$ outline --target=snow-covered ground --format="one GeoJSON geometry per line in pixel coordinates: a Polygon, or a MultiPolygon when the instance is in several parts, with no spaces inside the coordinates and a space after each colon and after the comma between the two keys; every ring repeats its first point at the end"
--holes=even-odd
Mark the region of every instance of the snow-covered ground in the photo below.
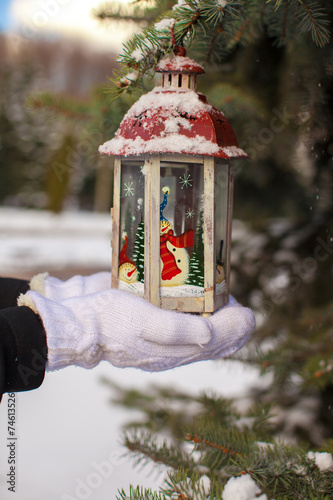
{"type": "Polygon", "coordinates": [[[43,211],[8,209],[0,209],[0,274],[7,274],[11,272],[17,274],[21,271],[27,272],[38,269],[52,271],[67,268],[88,268],[109,269],[111,260],[110,240],[111,236],[111,217],[107,214],[97,214],[86,212],[78,212],[64,213],[57,215],[49,212],[43,211]]]}
{"type": "MultiPolygon", "coordinates": [[[[43,385],[35,391],[16,394],[18,440],[16,445],[17,467],[16,493],[8,492],[5,475],[9,472],[7,438],[7,394],[0,406],[0,498],[20,500],[96,500],[115,499],[119,487],[128,491],[128,484],[158,487],[165,472],[158,473],[153,469],[135,470],[129,458],[122,458],[123,449],[120,444],[121,425],[132,416],[122,409],[112,406],[109,401],[110,393],[100,382],[101,377],[108,377],[123,386],[143,389],[150,383],[166,386],[174,386],[189,393],[198,393],[204,390],[227,396],[242,395],[257,379],[258,375],[255,369],[244,368],[240,363],[228,361],[198,363],[166,372],[150,374],[133,369],[118,369],[104,362],[91,371],[73,367],[47,374],[43,385]]],[[[42,212],[1,208],[0,213],[0,275],[30,277],[35,271],[47,271],[61,277],[70,276],[71,271],[79,269],[86,273],[102,269],[109,270],[111,261],[110,242],[111,229],[109,216],[86,213],[65,213],[58,215],[42,212]]]]}

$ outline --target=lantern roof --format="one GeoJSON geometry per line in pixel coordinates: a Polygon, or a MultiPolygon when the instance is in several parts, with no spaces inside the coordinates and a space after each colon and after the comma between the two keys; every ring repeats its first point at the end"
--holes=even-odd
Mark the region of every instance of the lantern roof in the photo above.
{"type": "Polygon", "coordinates": [[[193,60],[188,57],[184,56],[176,56],[172,58],[167,57],[160,60],[156,66],[155,71],[160,73],[167,72],[192,73],[200,74],[204,74],[205,72],[204,68],[193,60]]]}
{"type": "Polygon", "coordinates": [[[99,152],[103,154],[121,156],[135,156],[160,153],[173,154],[188,154],[209,156],[227,159],[232,158],[247,157],[246,153],[239,147],[233,130],[223,113],[208,103],[204,95],[196,92],[196,78],[198,74],[204,73],[204,68],[186,56],[172,56],[161,60],[156,67],[156,71],[162,73],[162,85],[156,87],[150,92],[142,96],[129,110],[123,119],[114,138],[108,141],[99,147],[99,152]]]}

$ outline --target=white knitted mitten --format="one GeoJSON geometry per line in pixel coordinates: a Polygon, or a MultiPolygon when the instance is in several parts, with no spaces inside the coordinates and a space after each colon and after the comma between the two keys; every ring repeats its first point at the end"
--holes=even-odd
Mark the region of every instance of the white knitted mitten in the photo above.
{"type": "Polygon", "coordinates": [[[255,327],[254,315],[251,310],[240,306],[232,297],[229,304],[207,318],[196,315],[162,310],[152,305],[143,299],[127,292],[109,289],[94,294],[70,298],[57,303],[31,290],[19,298],[18,305],[27,305],[34,309],[40,316],[46,332],[48,351],[47,371],[55,370],[71,365],[75,365],[90,368],[95,366],[102,360],[106,360],[118,367],[136,367],[146,371],[160,371],[169,369],[196,361],[219,358],[229,355],[242,347],[249,339],[255,327]]]}
{"type": "Polygon", "coordinates": [[[100,272],[87,276],[83,276],[77,275],[65,281],[59,279],[51,276],[47,273],[41,273],[34,276],[30,282],[30,290],[35,291],[56,302],[72,297],[79,297],[83,295],[87,295],[109,289],[111,286],[111,272],[100,272]]]}

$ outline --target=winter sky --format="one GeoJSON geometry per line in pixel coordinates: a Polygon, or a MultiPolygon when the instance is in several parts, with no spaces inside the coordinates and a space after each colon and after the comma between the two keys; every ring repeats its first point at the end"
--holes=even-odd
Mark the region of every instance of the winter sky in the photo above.
{"type": "MultiPolygon", "coordinates": [[[[130,35],[129,28],[119,22],[106,25],[102,25],[92,16],[92,11],[105,2],[98,0],[0,0],[0,30],[19,35],[25,38],[31,38],[41,36],[64,37],[76,38],[89,44],[92,49],[107,50],[111,48],[117,52],[121,50],[121,45],[130,35]]],[[[130,0],[119,0],[123,3],[129,3],[130,0]]]]}

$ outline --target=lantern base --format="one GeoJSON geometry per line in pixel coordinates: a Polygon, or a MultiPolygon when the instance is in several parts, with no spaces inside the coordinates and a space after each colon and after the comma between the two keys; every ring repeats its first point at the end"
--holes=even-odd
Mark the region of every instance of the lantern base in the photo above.
{"type": "MultiPolygon", "coordinates": [[[[204,297],[204,288],[199,286],[193,285],[178,285],[174,286],[160,286],[160,297],[192,297],[204,297]]],[[[120,279],[118,281],[118,288],[122,290],[134,293],[143,297],[144,293],[144,283],[136,281],[131,283],[120,279]]],[[[217,295],[225,294],[226,288],[225,280],[223,282],[216,284],[216,291],[217,295]]]]}
{"type": "MultiPolygon", "coordinates": [[[[219,283],[216,288],[216,293],[213,304],[214,304],[214,308],[207,311],[207,305],[205,299],[205,293],[203,288],[192,285],[183,285],[171,287],[160,287],[160,300],[159,307],[166,310],[176,310],[181,312],[190,313],[204,314],[211,315],[214,311],[228,303],[228,292],[227,294],[225,283],[219,283]]],[[[145,296],[144,291],[144,283],[139,282],[131,283],[127,283],[121,280],[118,280],[118,289],[143,297],[145,296]]]]}

